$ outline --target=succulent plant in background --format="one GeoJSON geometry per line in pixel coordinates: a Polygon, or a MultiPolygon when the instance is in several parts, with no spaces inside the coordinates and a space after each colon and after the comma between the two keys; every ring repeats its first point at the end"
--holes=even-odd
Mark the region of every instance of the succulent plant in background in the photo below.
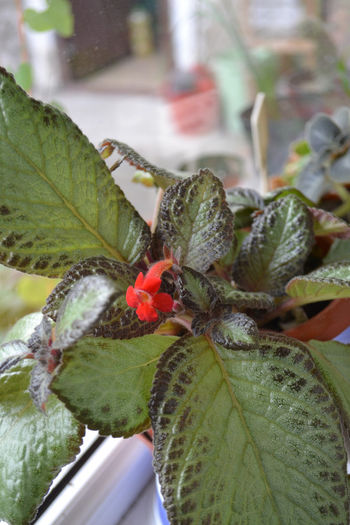
{"type": "MultiPolygon", "coordinates": [[[[346,107],[340,107],[330,116],[321,113],[316,115],[306,124],[305,137],[310,149],[310,153],[308,157],[308,162],[304,162],[296,179],[295,186],[307,197],[317,203],[328,192],[335,191],[344,202],[344,205],[335,212],[339,215],[346,215],[350,210],[350,195],[346,189],[346,184],[350,184],[350,109],[346,107]]],[[[300,157],[305,159],[304,154],[300,157]]]]}
{"type": "Polygon", "coordinates": [[[0,517],[13,525],[29,523],[58,469],[73,458],[78,451],[85,425],[106,435],[127,437],[152,426],[154,433],[154,466],[159,477],[170,524],[231,524],[242,522],[252,525],[349,523],[349,498],[346,444],[350,420],[350,345],[321,338],[322,325],[311,341],[288,337],[282,332],[302,326],[304,319],[334,299],[342,306],[344,327],[349,325],[350,262],[342,259],[333,264],[323,264],[334,238],[350,235],[350,225],[326,211],[317,209],[296,189],[285,188],[265,197],[245,188],[225,192],[219,179],[207,169],[183,179],[152,165],[123,143],[105,139],[100,152],[106,158],[116,150],[140,171],[149,172],[163,193],[151,230],[116,185],[104,160],[72,121],[58,110],[28,97],[5,70],[0,70],[0,184],[0,259],[3,264],[28,273],[63,278],[49,296],[43,311],[17,321],[0,349],[0,517]]]}

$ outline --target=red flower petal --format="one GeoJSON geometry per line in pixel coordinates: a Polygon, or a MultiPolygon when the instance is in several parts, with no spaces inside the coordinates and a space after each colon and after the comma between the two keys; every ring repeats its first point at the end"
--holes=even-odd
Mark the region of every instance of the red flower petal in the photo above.
{"type": "Polygon", "coordinates": [[[129,286],[126,292],[126,301],[129,307],[136,308],[139,304],[139,300],[135,291],[133,287],[131,286],[129,286]]]}
{"type": "Polygon", "coordinates": [[[135,282],[135,286],[134,287],[138,289],[142,289],[142,287],[144,280],[144,276],[142,272],[140,272],[137,277],[135,282]]]}
{"type": "Polygon", "coordinates": [[[136,312],[140,320],[143,321],[153,322],[158,320],[158,315],[154,307],[149,303],[141,303],[137,308],[136,312]]]}
{"type": "Polygon", "coordinates": [[[152,302],[152,306],[163,312],[170,312],[173,308],[173,304],[174,302],[172,298],[169,294],[165,293],[159,293],[153,297],[152,302]]]}
{"type": "MultiPolygon", "coordinates": [[[[141,289],[147,292],[152,295],[156,294],[158,291],[160,287],[161,283],[161,279],[158,277],[156,277],[146,274],[145,278],[141,287],[141,289]]],[[[136,288],[136,284],[135,282],[135,286],[136,288]]]]}

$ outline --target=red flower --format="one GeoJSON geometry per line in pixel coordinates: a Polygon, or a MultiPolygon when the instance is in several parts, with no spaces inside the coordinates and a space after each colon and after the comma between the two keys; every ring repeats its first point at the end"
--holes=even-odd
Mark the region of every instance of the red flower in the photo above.
{"type": "Polygon", "coordinates": [[[158,320],[158,314],[156,310],[163,312],[170,312],[173,308],[174,301],[170,295],[162,292],[158,293],[161,283],[161,276],[163,272],[171,268],[174,262],[170,259],[166,259],[155,264],[150,268],[145,276],[140,272],[135,282],[135,286],[129,286],[126,293],[126,301],[129,306],[136,309],[136,313],[141,321],[153,322],[158,320]]]}

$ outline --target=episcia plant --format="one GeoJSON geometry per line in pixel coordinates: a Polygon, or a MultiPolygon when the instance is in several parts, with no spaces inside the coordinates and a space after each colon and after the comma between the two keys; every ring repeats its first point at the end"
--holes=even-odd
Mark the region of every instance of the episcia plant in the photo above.
{"type": "Polygon", "coordinates": [[[65,113],[28,97],[5,70],[0,70],[0,261],[23,272],[62,279],[47,299],[43,312],[20,318],[1,345],[0,388],[0,517],[13,525],[29,523],[60,467],[73,459],[79,448],[85,426],[107,435],[127,437],[152,427],[154,434],[154,467],[159,477],[170,524],[343,524],[349,524],[349,500],[346,447],[350,420],[350,346],[336,341],[300,340],[284,335],[285,327],[296,326],[335,298],[343,304],[343,312],[349,321],[350,263],[346,258],[330,264],[323,263],[335,239],[350,237],[350,225],[332,214],[316,208],[296,189],[285,189],[264,197],[251,190],[237,188],[225,193],[221,183],[208,169],[182,179],[149,163],[125,144],[106,139],[98,152],[65,113]],[[103,158],[117,151],[125,161],[148,174],[163,193],[151,230],[115,183],[103,158]]]}

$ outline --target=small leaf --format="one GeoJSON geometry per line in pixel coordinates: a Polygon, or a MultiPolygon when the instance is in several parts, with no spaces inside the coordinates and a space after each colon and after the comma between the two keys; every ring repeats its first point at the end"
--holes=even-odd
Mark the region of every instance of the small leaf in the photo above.
{"type": "Polygon", "coordinates": [[[117,292],[112,280],[102,275],[91,275],[81,279],[72,287],[61,306],[58,312],[55,332],[56,338],[52,348],[57,348],[62,350],[70,346],[86,333],[97,321],[115,298],[117,292]]]}
{"type": "Polygon", "coordinates": [[[272,203],[266,208],[263,214],[257,217],[253,224],[250,235],[244,240],[234,266],[233,276],[237,284],[245,290],[256,291],[264,291],[275,296],[283,294],[285,285],[291,277],[302,271],[304,263],[310,251],[313,240],[312,224],[310,215],[305,205],[296,196],[290,195],[285,198],[272,203]]]}
{"type": "Polygon", "coordinates": [[[329,171],[331,179],[335,180],[336,182],[345,183],[350,183],[350,149],[345,154],[335,159],[331,165],[329,171]]]}
{"type": "Polygon", "coordinates": [[[22,62],[19,66],[17,70],[14,75],[14,77],[17,83],[22,89],[26,91],[30,91],[32,87],[33,79],[32,69],[31,65],[27,62],[22,62]]]}
{"type": "Polygon", "coordinates": [[[227,253],[233,241],[233,216],[229,209],[225,200],[225,194],[221,182],[208,170],[200,170],[199,174],[195,175],[169,187],[166,191],[162,200],[159,215],[158,230],[166,246],[175,250],[181,250],[180,263],[191,267],[198,271],[206,271],[212,263],[227,253]]]}
{"type": "MultiPolygon", "coordinates": [[[[22,524],[30,522],[34,515],[35,511],[48,489],[52,480],[63,465],[73,460],[79,449],[84,429],[56,397],[51,395],[48,401],[46,416],[38,411],[33,404],[27,391],[33,360],[24,360],[0,377],[0,472],[0,518],[12,524],[22,524]]],[[[41,316],[36,314],[32,314],[22,319],[15,325],[10,334],[27,342],[28,332],[32,332],[41,316]]],[[[9,346],[0,350],[0,360],[9,358],[13,350],[9,346]]]]}
{"type": "Polygon", "coordinates": [[[295,277],[289,281],[286,287],[286,293],[290,296],[299,299],[298,304],[303,304],[334,299],[350,297],[350,261],[343,263],[336,263],[321,267],[314,271],[308,274],[295,277]]]}
{"type": "MultiPolygon", "coordinates": [[[[35,329],[42,322],[43,316],[41,313],[37,312],[26,315],[17,321],[13,327],[7,332],[4,342],[11,342],[14,340],[21,338],[22,341],[29,341],[29,340],[35,329]]],[[[12,354],[12,350],[8,353],[12,354]]]]}
{"type": "Polygon", "coordinates": [[[19,363],[30,351],[27,345],[23,341],[19,340],[15,340],[4,344],[0,346],[0,351],[3,350],[5,354],[10,354],[4,361],[0,362],[0,374],[11,368],[19,363]]]}
{"type": "Polygon", "coordinates": [[[157,361],[164,350],[177,339],[176,337],[149,335],[125,341],[96,338],[85,338],[80,340],[71,348],[64,353],[62,368],[52,383],[52,389],[66,404],[76,417],[91,428],[99,430],[101,434],[126,437],[146,429],[150,426],[148,407],[151,386],[157,361]]]}
{"type": "Polygon", "coordinates": [[[38,410],[45,412],[46,404],[49,396],[51,392],[49,387],[52,380],[52,375],[48,372],[47,368],[46,363],[44,364],[39,361],[32,369],[31,374],[31,379],[30,384],[28,390],[35,405],[38,410]]]}
{"type": "Polygon", "coordinates": [[[155,323],[143,322],[139,320],[135,310],[127,305],[125,298],[127,288],[134,283],[139,272],[139,270],[129,265],[110,259],[103,257],[94,257],[82,261],[73,266],[65,275],[61,283],[59,283],[47,300],[47,304],[43,309],[43,313],[50,316],[53,320],[57,319],[58,310],[69,291],[81,277],[91,275],[104,275],[112,280],[116,289],[121,295],[105,312],[92,330],[92,335],[119,339],[130,338],[144,335],[148,333],[153,333],[165,317],[163,314],[159,316],[159,320],[155,323]]]}
{"type": "Polygon", "coordinates": [[[217,300],[217,296],[213,287],[208,279],[202,274],[187,266],[181,268],[183,273],[179,274],[177,283],[179,287],[181,300],[185,306],[194,312],[209,311],[213,308],[217,300]]]}
{"type": "Polygon", "coordinates": [[[150,229],[115,184],[108,168],[95,149],[72,121],[58,110],[28,97],[15,83],[12,76],[0,68],[0,101],[2,109],[0,116],[0,155],[3,160],[0,167],[0,261],[4,264],[26,272],[60,278],[71,265],[87,257],[104,255],[125,262],[135,262],[142,258],[150,242],[150,229]]]}
{"type": "Polygon", "coordinates": [[[251,211],[258,210],[262,210],[265,206],[263,197],[259,193],[252,189],[246,188],[232,188],[226,192],[226,197],[228,205],[231,211],[235,213],[240,210],[244,209],[248,209],[251,211]]]}
{"type": "Polygon", "coordinates": [[[321,342],[321,341],[312,340],[308,342],[309,350],[331,392],[332,392],[342,409],[348,429],[350,429],[350,346],[334,341],[321,342]]]}
{"type": "Polygon", "coordinates": [[[257,348],[246,351],[233,351],[217,344],[212,344],[204,337],[183,337],[165,351],[159,361],[152,391],[150,410],[154,435],[154,467],[159,476],[169,521],[173,523],[205,523],[258,525],[293,524],[326,525],[331,523],[348,524],[349,516],[346,458],[339,414],[333,400],[324,385],[305,345],[287,337],[266,335],[259,338],[257,348]]]}
{"type": "Polygon", "coordinates": [[[214,276],[209,278],[211,283],[219,297],[219,301],[223,304],[228,305],[233,305],[238,309],[247,309],[269,310],[274,308],[275,305],[273,296],[263,292],[245,292],[234,288],[225,280],[219,277],[214,276]]]}
{"type": "Polygon", "coordinates": [[[41,11],[37,11],[33,9],[25,9],[23,15],[24,20],[32,30],[40,32],[52,30],[56,30],[61,36],[66,37],[72,36],[74,29],[74,22],[71,5],[68,0],[48,0],[48,6],[46,10],[41,11]]]}
{"type": "Polygon", "coordinates": [[[328,150],[331,150],[338,145],[338,141],[341,135],[341,131],[337,124],[327,115],[319,113],[312,118],[306,125],[306,137],[313,151],[318,154],[321,154],[328,150]]]}
{"type": "Polygon", "coordinates": [[[211,336],[214,342],[219,344],[227,348],[238,350],[247,350],[258,346],[257,340],[258,336],[258,329],[254,320],[242,313],[230,313],[223,316],[220,320],[216,321],[211,330],[211,336]]]}
{"type": "Polygon", "coordinates": [[[264,196],[264,202],[265,206],[272,202],[285,197],[289,195],[294,195],[298,197],[304,203],[309,206],[313,206],[315,204],[311,200],[306,197],[301,191],[294,187],[281,187],[283,188],[278,188],[264,196]]]}
{"type": "Polygon", "coordinates": [[[333,237],[350,238],[350,226],[343,220],[329,212],[325,210],[311,207],[309,210],[312,216],[313,220],[314,234],[317,236],[322,236],[329,235],[333,237]]]}
{"type": "Polygon", "coordinates": [[[320,164],[317,160],[310,160],[306,165],[301,171],[298,176],[296,183],[296,188],[304,194],[308,198],[313,202],[317,203],[324,194],[330,189],[330,185],[326,178],[326,170],[324,166],[320,164]]]}
{"type": "Polygon", "coordinates": [[[328,264],[336,262],[341,262],[350,261],[350,239],[335,239],[326,256],[323,260],[324,264],[328,264]]]}
{"type": "Polygon", "coordinates": [[[122,142],[111,139],[106,139],[99,145],[99,150],[103,158],[108,158],[113,152],[115,148],[122,157],[122,160],[137,168],[137,170],[142,171],[151,176],[156,185],[164,189],[182,179],[178,176],[165,169],[159,168],[149,162],[129,146],[122,142]]]}

